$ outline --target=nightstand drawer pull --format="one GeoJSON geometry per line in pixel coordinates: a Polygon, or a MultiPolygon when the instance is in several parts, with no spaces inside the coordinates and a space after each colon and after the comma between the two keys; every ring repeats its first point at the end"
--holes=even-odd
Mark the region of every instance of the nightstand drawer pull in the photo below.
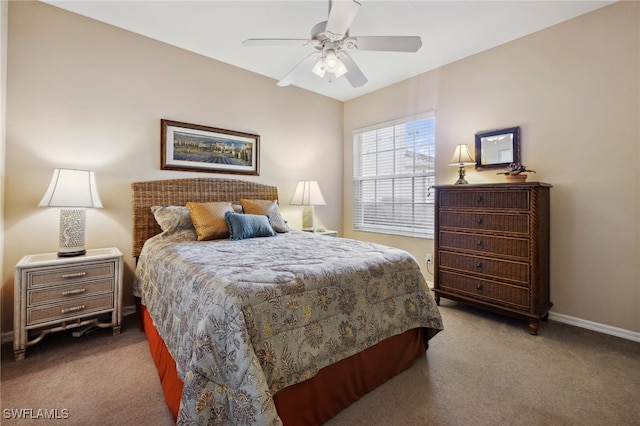
{"type": "Polygon", "coordinates": [[[481,283],[476,283],[476,291],[477,289],[479,291],[483,289],[483,284],[481,283]]]}
{"type": "Polygon", "coordinates": [[[483,262],[477,262],[476,267],[476,269],[480,270],[481,269],[482,269],[483,264],[481,263],[483,262]]]}
{"type": "Polygon", "coordinates": [[[483,246],[483,240],[478,240],[476,243],[476,247],[478,248],[482,248],[483,246]]]}
{"type": "Polygon", "coordinates": [[[86,288],[78,288],[80,289],[76,289],[64,291],[61,292],[62,296],[66,296],[71,295],[81,294],[86,292],[86,288]]]}
{"type": "Polygon", "coordinates": [[[476,204],[478,205],[482,205],[484,203],[484,199],[482,195],[478,195],[480,196],[477,196],[476,200],[476,204]]]}
{"type": "Polygon", "coordinates": [[[82,277],[86,276],[86,272],[82,271],[84,272],[81,272],[65,274],[62,275],[62,278],[73,278],[82,277]]]}
{"type": "Polygon", "coordinates": [[[65,308],[61,310],[61,314],[64,314],[72,312],[79,311],[85,309],[85,305],[78,305],[78,306],[67,308],[65,308]]]}
{"type": "Polygon", "coordinates": [[[483,223],[483,219],[484,218],[480,217],[476,219],[476,224],[478,225],[482,225],[483,223]]]}

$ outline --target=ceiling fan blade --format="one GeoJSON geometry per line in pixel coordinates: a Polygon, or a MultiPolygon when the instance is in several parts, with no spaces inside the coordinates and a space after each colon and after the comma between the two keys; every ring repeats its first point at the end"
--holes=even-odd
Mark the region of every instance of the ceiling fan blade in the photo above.
{"type": "Polygon", "coordinates": [[[344,76],[354,88],[360,87],[367,83],[367,79],[359,68],[350,56],[345,52],[340,52],[339,58],[346,67],[348,71],[344,76]]]}
{"type": "Polygon", "coordinates": [[[278,86],[282,87],[290,85],[294,81],[302,74],[307,71],[311,69],[314,64],[320,59],[321,53],[315,52],[309,55],[305,58],[286,74],[277,84],[278,86]]]}
{"type": "Polygon", "coordinates": [[[348,41],[355,40],[355,44],[358,50],[369,51],[386,51],[409,52],[417,52],[423,44],[419,36],[366,36],[364,37],[351,37],[348,41]]]}
{"type": "Polygon", "coordinates": [[[241,43],[245,46],[302,46],[312,42],[307,39],[246,39],[241,43]]]}
{"type": "Polygon", "coordinates": [[[332,0],[329,15],[324,33],[330,40],[341,40],[347,32],[359,9],[360,4],[354,0],[332,0]],[[332,35],[325,34],[330,32],[332,35]]]}

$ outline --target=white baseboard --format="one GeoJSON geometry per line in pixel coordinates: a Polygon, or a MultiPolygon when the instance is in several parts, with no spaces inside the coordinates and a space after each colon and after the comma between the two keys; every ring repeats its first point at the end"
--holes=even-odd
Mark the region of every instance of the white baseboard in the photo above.
{"type": "Polygon", "coordinates": [[[558,313],[550,312],[549,315],[549,319],[555,321],[591,330],[602,333],[638,342],[640,342],[640,333],[620,328],[594,322],[558,313]]]}
{"type": "MultiPolygon", "coordinates": [[[[3,344],[7,342],[13,341],[13,331],[9,331],[1,334],[1,343],[3,344]]],[[[126,306],[122,308],[123,314],[123,316],[132,315],[130,314],[135,314],[136,310],[135,305],[129,305],[131,306],[126,306]]]]}

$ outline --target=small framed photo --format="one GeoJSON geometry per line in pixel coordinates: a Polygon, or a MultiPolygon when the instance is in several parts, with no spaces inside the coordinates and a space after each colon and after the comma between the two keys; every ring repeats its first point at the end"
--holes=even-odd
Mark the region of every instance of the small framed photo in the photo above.
{"type": "Polygon", "coordinates": [[[161,119],[161,169],[166,170],[197,171],[202,172],[259,175],[259,135],[218,128],[161,119]]]}

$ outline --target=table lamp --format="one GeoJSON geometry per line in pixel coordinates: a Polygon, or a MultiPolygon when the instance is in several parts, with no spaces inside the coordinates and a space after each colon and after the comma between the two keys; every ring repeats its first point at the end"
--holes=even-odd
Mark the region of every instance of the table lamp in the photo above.
{"type": "Polygon", "coordinates": [[[312,232],[315,230],[314,225],[314,205],[327,205],[317,182],[318,181],[299,181],[289,204],[292,205],[303,205],[302,216],[302,230],[312,232]]]}
{"type": "Polygon", "coordinates": [[[451,166],[459,166],[459,177],[455,184],[469,184],[465,178],[465,166],[475,164],[475,162],[470,155],[468,145],[464,144],[460,144],[456,146],[454,154],[450,163],[448,164],[451,166]]]}
{"type": "Polygon", "coordinates": [[[58,256],[63,257],[79,256],[85,254],[85,238],[86,208],[103,208],[97,189],[94,172],[86,170],[62,169],[55,169],[49,187],[37,207],[60,207],[59,249],[58,256]]]}

